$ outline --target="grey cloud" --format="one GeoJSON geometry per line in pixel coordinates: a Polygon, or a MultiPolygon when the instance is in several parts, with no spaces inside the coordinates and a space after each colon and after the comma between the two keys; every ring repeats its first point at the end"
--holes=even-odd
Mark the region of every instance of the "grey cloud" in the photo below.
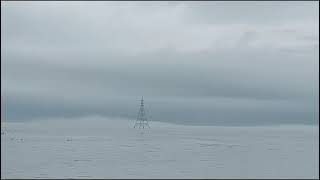
{"type": "Polygon", "coordinates": [[[287,21],[303,21],[307,20],[316,21],[319,17],[318,10],[319,6],[319,2],[316,1],[312,2],[277,2],[266,1],[262,2],[194,2],[186,3],[186,16],[185,20],[189,22],[196,23],[205,23],[228,24],[232,23],[241,24],[276,24],[278,25],[287,21]]]}
{"type": "MultiPolygon", "coordinates": [[[[315,85],[316,77],[312,75],[318,70],[315,68],[316,62],[316,57],[311,55],[311,60],[300,60],[299,56],[277,53],[273,54],[269,53],[237,53],[233,55],[226,55],[226,53],[201,55],[179,54],[164,55],[165,53],[133,57],[119,56],[114,58],[121,62],[111,61],[102,61],[94,66],[80,66],[73,64],[67,66],[62,64],[46,63],[41,63],[41,61],[27,60],[22,62],[13,59],[3,63],[4,71],[3,80],[27,82],[35,88],[49,88],[51,84],[55,88],[61,87],[65,88],[72,87],[80,91],[84,88],[83,97],[91,86],[94,91],[103,89],[106,93],[110,88],[122,93],[135,94],[144,93],[152,95],[183,96],[218,96],[245,97],[261,99],[268,98],[303,98],[312,94],[317,87],[315,85]],[[274,58],[283,56],[289,60],[271,60],[274,58]],[[194,64],[193,59],[197,58],[198,64],[194,64]],[[239,60],[237,56],[242,56],[244,59],[239,60]],[[128,59],[131,63],[125,60],[121,61],[119,59],[128,59]],[[284,70],[280,66],[288,66],[284,70]],[[148,61],[150,57],[154,60],[148,61]],[[287,79],[291,77],[296,77],[293,79],[287,79]],[[304,79],[309,77],[309,81],[304,79]],[[277,66],[273,65],[278,62],[277,66]],[[288,64],[292,64],[291,68],[288,64]],[[239,71],[234,74],[234,71],[239,71]],[[47,76],[40,76],[43,74],[47,76]]],[[[18,56],[17,59],[27,58],[18,56]]],[[[91,58],[100,58],[94,56],[91,58]]]]}
{"type": "Polygon", "coordinates": [[[77,116],[96,115],[135,117],[139,99],[142,95],[146,96],[153,120],[201,124],[263,124],[270,119],[270,123],[316,123],[318,100],[318,49],[309,48],[317,45],[319,35],[315,26],[300,24],[305,21],[316,23],[317,16],[313,14],[314,4],[304,3],[302,7],[285,2],[265,2],[265,7],[256,2],[216,2],[178,2],[174,3],[162,2],[123,2],[119,3],[111,2],[80,3],[66,2],[45,4],[34,2],[25,7],[23,2],[2,2],[1,11],[1,52],[1,88],[3,117],[7,120],[24,120],[39,117],[63,116],[70,117],[77,116]],[[270,12],[282,10],[284,14],[281,21],[270,12]],[[299,8],[303,15],[297,17],[291,13],[299,8]],[[268,23],[261,25],[264,15],[268,15],[268,23]],[[191,22],[199,19],[206,22],[201,24],[191,22]],[[217,19],[220,14],[220,22],[207,19],[217,19]],[[279,22],[284,22],[284,26],[278,27],[279,22]],[[190,22],[185,20],[191,16],[190,22]],[[290,5],[287,10],[284,5],[290,5]],[[233,20],[234,16],[240,17],[233,20]]]}

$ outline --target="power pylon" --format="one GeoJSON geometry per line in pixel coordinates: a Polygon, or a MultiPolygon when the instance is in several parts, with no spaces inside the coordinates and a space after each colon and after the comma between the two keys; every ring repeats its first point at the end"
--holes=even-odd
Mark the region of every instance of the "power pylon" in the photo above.
{"type": "Polygon", "coordinates": [[[142,97],[140,107],[138,114],[138,116],[134,126],[134,128],[138,127],[139,129],[142,128],[143,128],[143,129],[148,127],[149,128],[150,128],[147,117],[146,118],[146,114],[144,108],[144,104],[143,95],[142,97]]]}

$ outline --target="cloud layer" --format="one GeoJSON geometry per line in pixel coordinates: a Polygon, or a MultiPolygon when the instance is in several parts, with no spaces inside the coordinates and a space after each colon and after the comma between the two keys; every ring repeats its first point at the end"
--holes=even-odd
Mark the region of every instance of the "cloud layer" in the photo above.
{"type": "Polygon", "coordinates": [[[135,118],[140,96],[144,95],[153,120],[200,124],[235,124],[288,123],[316,123],[318,118],[319,68],[319,2],[313,2],[46,2],[1,2],[1,75],[2,117],[7,120],[27,120],[36,118],[57,116],[62,117],[93,115],[99,115],[135,118]]]}

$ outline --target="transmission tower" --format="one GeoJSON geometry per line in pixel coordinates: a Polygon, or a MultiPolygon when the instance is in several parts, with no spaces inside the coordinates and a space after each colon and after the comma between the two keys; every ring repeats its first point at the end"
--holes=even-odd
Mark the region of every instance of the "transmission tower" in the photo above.
{"type": "Polygon", "coordinates": [[[149,129],[150,127],[148,122],[148,118],[147,120],[144,108],[144,104],[143,95],[142,97],[140,107],[138,114],[138,116],[134,126],[134,128],[138,127],[139,129],[142,128],[143,128],[143,129],[148,127],[149,129]]]}

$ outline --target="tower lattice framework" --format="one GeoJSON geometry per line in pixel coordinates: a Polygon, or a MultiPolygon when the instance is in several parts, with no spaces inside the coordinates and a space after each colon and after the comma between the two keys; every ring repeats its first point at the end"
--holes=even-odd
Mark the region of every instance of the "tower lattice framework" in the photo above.
{"type": "Polygon", "coordinates": [[[136,128],[136,127],[140,129],[141,128],[150,128],[148,120],[146,116],[145,110],[144,108],[144,104],[143,95],[142,97],[140,107],[137,118],[135,123],[134,128],[136,128]]]}

